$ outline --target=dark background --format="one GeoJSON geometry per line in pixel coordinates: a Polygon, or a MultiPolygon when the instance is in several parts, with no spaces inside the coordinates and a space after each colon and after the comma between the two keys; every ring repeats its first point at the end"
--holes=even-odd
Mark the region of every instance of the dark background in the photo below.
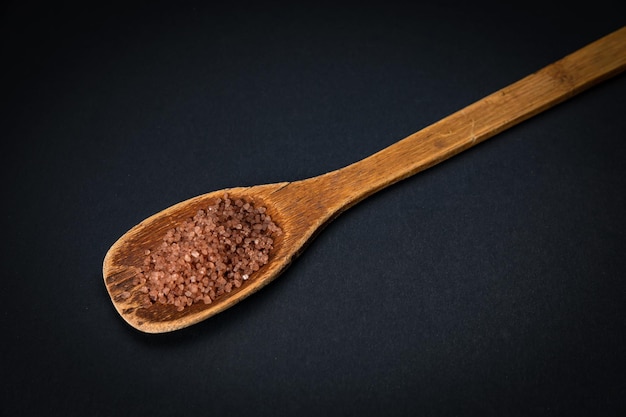
{"type": "Polygon", "coordinates": [[[129,6],[14,3],[3,6],[1,25],[3,81],[1,99],[2,173],[3,177],[0,386],[0,415],[108,416],[155,415],[495,415],[621,415],[626,409],[626,282],[626,77],[621,75],[438,166],[387,189],[357,205],[333,222],[279,279],[240,304],[200,324],[170,334],[146,335],[128,326],[113,309],[102,280],[101,263],[108,248],[123,233],[144,218],[181,200],[216,189],[306,178],[353,163],[618,28],[626,23],[617,2],[568,3],[566,7],[504,2],[433,2],[415,5],[389,2],[346,5],[335,2],[311,5],[171,2],[129,6]]]}

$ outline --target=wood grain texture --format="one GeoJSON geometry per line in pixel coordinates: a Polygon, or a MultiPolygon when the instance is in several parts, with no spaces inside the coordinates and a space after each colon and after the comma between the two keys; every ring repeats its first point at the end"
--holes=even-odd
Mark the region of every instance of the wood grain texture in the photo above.
{"type": "Polygon", "coordinates": [[[183,328],[215,315],[257,291],[277,277],[302,251],[321,229],[342,212],[375,192],[447,159],[533,116],[626,69],[626,27],[619,30],[512,84],[372,155],[347,167],[305,180],[223,190],[217,191],[187,200],[162,211],[138,224],[119,239],[106,254],[103,265],[103,273],[105,284],[117,311],[132,326],[147,333],[161,333],[183,328]],[[166,230],[192,215],[226,192],[233,197],[243,197],[267,208],[274,221],[282,227],[284,233],[276,239],[269,263],[254,274],[244,285],[209,305],[197,304],[178,312],[175,307],[156,304],[148,308],[141,307],[137,286],[133,285],[133,278],[139,270],[145,250],[153,248],[160,242],[166,230]],[[127,290],[132,296],[124,300],[121,294],[127,290]]]}

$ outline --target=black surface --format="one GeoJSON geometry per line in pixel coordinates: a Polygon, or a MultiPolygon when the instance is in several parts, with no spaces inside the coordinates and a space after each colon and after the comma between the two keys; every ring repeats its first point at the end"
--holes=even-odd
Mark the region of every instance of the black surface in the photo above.
{"type": "Polygon", "coordinates": [[[129,327],[115,312],[102,282],[101,263],[108,248],[125,231],[149,215],[186,198],[217,189],[305,178],[350,164],[624,25],[617,3],[597,1],[547,9],[544,5],[467,2],[409,5],[390,2],[354,5],[215,5],[185,2],[177,6],[153,3],[139,7],[12,4],[1,11],[3,86],[1,115],[2,169],[4,183],[0,375],[0,414],[72,416],[189,415],[621,415],[626,409],[625,326],[626,278],[626,77],[615,78],[438,166],[379,193],[340,216],[277,281],[235,307],[191,328],[164,335],[145,335],[129,327]]]}

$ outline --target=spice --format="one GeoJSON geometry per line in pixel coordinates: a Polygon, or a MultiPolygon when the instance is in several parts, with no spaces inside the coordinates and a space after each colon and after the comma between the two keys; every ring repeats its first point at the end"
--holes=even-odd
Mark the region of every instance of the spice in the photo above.
{"type": "Polygon", "coordinates": [[[153,250],[146,250],[142,269],[136,278],[135,285],[141,285],[140,291],[145,294],[143,304],[147,307],[155,303],[174,305],[180,311],[194,303],[202,302],[208,304],[223,294],[241,286],[256,271],[268,262],[270,252],[273,248],[274,238],[283,232],[272,220],[264,207],[255,207],[253,203],[240,199],[232,199],[226,194],[204,210],[200,210],[192,217],[166,232],[161,244],[153,250]]]}

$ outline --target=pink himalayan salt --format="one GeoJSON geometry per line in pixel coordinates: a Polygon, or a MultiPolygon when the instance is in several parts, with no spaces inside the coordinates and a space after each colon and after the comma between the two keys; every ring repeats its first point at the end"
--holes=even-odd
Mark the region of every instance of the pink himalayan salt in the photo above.
{"type": "Polygon", "coordinates": [[[239,199],[231,200],[227,194],[223,198],[219,198],[205,210],[199,210],[194,217],[187,219],[176,227],[167,231],[160,245],[152,250],[146,250],[142,269],[136,278],[135,284],[141,285],[140,290],[144,295],[143,305],[147,308],[155,303],[171,304],[181,311],[186,307],[199,302],[210,304],[218,297],[239,287],[256,271],[268,262],[270,252],[273,248],[274,238],[283,232],[272,220],[264,207],[255,208],[253,203],[239,199]]]}

